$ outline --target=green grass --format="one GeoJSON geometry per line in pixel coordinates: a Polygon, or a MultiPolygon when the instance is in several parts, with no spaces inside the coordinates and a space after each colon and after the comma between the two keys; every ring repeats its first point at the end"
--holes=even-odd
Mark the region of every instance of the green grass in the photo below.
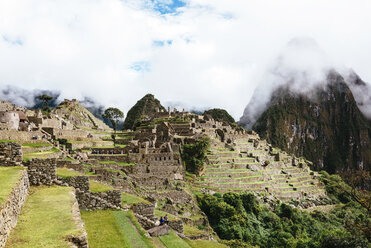
{"type": "Polygon", "coordinates": [[[145,236],[145,232],[137,221],[132,212],[133,211],[128,211],[126,212],[117,212],[116,211],[115,216],[120,226],[124,231],[125,229],[125,235],[130,239],[130,243],[132,247],[139,247],[144,248],[146,247],[155,248],[155,247],[150,239],[145,236]]]}
{"type": "Polygon", "coordinates": [[[91,180],[90,181],[90,191],[93,192],[104,192],[114,190],[114,188],[110,186],[104,184],[91,180]]]}
{"type": "Polygon", "coordinates": [[[112,157],[117,156],[128,156],[128,154],[93,154],[91,155],[98,156],[109,156],[107,157],[112,156],[114,156],[112,157]]]}
{"type": "Polygon", "coordinates": [[[184,234],[187,236],[194,236],[198,235],[203,234],[206,232],[202,230],[201,230],[194,226],[188,225],[183,225],[184,229],[184,234]]]}
{"type": "Polygon", "coordinates": [[[38,151],[30,153],[27,153],[23,154],[23,160],[26,161],[27,161],[34,158],[45,158],[49,157],[47,155],[60,152],[60,150],[54,147],[50,150],[46,151],[38,151]]]}
{"type": "Polygon", "coordinates": [[[16,140],[0,140],[0,143],[9,143],[14,142],[12,143],[17,143],[20,141],[16,140]]]}
{"type": "Polygon", "coordinates": [[[122,204],[129,204],[129,205],[137,203],[144,203],[149,204],[151,203],[146,200],[140,197],[130,194],[126,193],[122,193],[122,204]]]}
{"type": "Polygon", "coordinates": [[[223,248],[227,248],[229,247],[215,241],[207,240],[186,240],[186,241],[189,245],[192,248],[223,248]]]}
{"type": "Polygon", "coordinates": [[[37,148],[44,147],[48,147],[53,146],[49,143],[25,143],[21,145],[23,146],[21,147],[26,148],[37,148]]]}
{"type": "Polygon", "coordinates": [[[177,236],[173,230],[171,230],[169,235],[167,235],[159,237],[159,238],[164,245],[168,248],[191,248],[191,246],[184,240],[177,236]]]}
{"type": "Polygon", "coordinates": [[[99,164],[115,164],[121,166],[131,166],[136,164],[134,163],[127,163],[123,162],[109,161],[99,161],[99,164]]]}
{"type": "Polygon", "coordinates": [[[0,205],[9,195],[12,192],[13,188],[20,178],[22,171],[26,168],[22,167],[0,167],[0,205]]]}
{"type": "Polygon", "coordinates": [[[124,248],[137,247],[150,248],[154,247],[150,239],[144,236],[143,230],[139,229],[135,220],[134,223],[130,212],[107,210],[100,210],[98,211],[81,211],[82,219],[83,219],[88,236],[89,246],[93,248],[113,248],[120,247],[124,248]]]}
{"type": "Polygon", "coordinates": [[[74,200],[72,193],[73,192],[72,188],[54,186],[50,187],[42,186],[31,187],[30,193],[22,210],[18,220],[18,223],[7,242],[7,247],[18,248],[38,247],[43,248],[66,248],[71,247],[66,240],[66,236],[80,234],[80,229],[79,231],[75,222],[74,222],[71,210],[74,200]]]}
{"type": "Polygon", "coordinates": [[[89,176],[96,176],[96,175],[93,171],[89,171],[91,170],[85,168],[84,171],[84,175],[89,176]]]}
{"type": "Polygon", "coordinates": [[[83,174],[72,169],[70,169],[63,167],[59,167],[61,168],[57,168],[57,176],[64,178],[67,178],[75,176],[83,176],[83,174]]]}
{"type": "Polygon", "coordinates": [[[66,156],[65,161],[77,161],[75,159],[68,157],[67,158],[66,156]]]}

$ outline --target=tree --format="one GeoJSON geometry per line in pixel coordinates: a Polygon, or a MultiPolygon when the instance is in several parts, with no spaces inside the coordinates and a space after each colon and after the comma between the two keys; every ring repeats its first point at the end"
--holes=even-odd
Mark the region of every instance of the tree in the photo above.
{"type": "Polygon", "coordinates": [[[204,169],[204,166],[207,159],[207,149],[208,151],[210,144],[210,140],[206,137],[204,137],[199,140],[198,140],[193,144],[187,144],[183,145],[182,158],[185,163],[187,171],[193,173],[197,175],[200,175],[204,169]]]}
{"type": "Polygon", "coordinates": [[[348,188],[347,193],[357,202],[365,208],[366,208],[369,214],[371,213],[371,193],[370,189],[371,185],[371,176],[369,171],[361,170],[356,170],[352,171],[344,172],[340,174],[344,180],[345,181],[349,184],[350,188],[348,188]]]}
{"type": "Polygon", "coordinates": [[[116,135],[117,125],[120,120],[124,118],[124,115],[122,111],[117,108],[110,107],[104,111],[103,118],[108,118],[111,123],[114,129],[114,137],[113,139],[115,145],[116,139],[116,135]]]}
{"type": "Polygon", "coordinates": [[[41,101],[42,101],[42,107],[43,105],[42,109],[45,111],[49,111],[50,110],[48,104],[49,106],[49,100],[50,102],[53,98],[54,97],[44,94],[36,97],[41,101]]]}

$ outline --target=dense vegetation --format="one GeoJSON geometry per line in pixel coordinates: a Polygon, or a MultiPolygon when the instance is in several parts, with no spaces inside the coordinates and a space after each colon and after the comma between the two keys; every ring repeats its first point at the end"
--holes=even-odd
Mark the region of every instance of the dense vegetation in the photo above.
{"type": "Polygon", "coordinates": [[[161,110],[165,111],[165,109],[161,104],[159,100],[155,98],[153,94],[147,94],[141,99],[128,111],[127,116],[125,120],[123,125],[123,129],[135,129],[137,122],[140,121],[142,116],[148,115],[155,112],[157,107],[160,111],[161,110]]]}
{"type": "Polygon", "coordinates": [[[215,109],[211,109],[204,112],[203,115],[209,115],[214,119],[218,121],[225,121],[229,123],[235,123],[235,121],[233,117],[225,110],[224,109],[214,108],[215,109]]]}
{"type": "Polygon", "coordinates": [[[205,163],[207,158],[207,152],[210,145],[210,141],[208,138],[204,137],[204,138],[198,140],[193,144],[185,144],[182,148],[182,159],[184,162],[186,166],[186,170],[191,173],[197,174],[198,175],[204,168],[205,163]]]}
{"type": "Polygon", "coordinates": [[[346,248],[357,247],[365,248],[370,246],[366,238],[370,239],[370,229],[371,219],[366,209],[362,208],[344,189],[349,186],[344,183],[339,176],[331,176],[323,172],[323,179],[330,196],[336,204],[335,208],[328,212],[323,212],[316,210],[312,212],[300,210],[289,205],[282,203],[269,207],[266,205],[259,204],[257,199],[253,194],[247,193],[225,193],[223,196],[217,193],[213,195],[202,194],[197,196],[200,207],[207,215],[211,225],[218,235],[232,247],[249,247],[253,246],[268,247],[324,248],[333,247],[342,247],[346,248]]]}

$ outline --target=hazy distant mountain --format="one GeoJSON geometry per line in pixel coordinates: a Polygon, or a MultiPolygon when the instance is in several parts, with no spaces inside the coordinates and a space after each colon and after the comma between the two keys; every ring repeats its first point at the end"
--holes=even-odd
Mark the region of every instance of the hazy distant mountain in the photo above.
{"type": "MultiPolygon", "coordinates": [[[[299,156],[303,156],[312,161],[317,169],[325,169],[330,172],[351,169],[364,169],[371,170],[371,123],[360,110],[350,88],[356,90],[359,95],[360,87],[367,88],[365,83],[353,73],[353,78],[348,85],[339,73],[332,71],[328,75],[325,84],[316,88],[309,94],[293,92],[289,85],[281,86],[272,93],[271,99],[262,113],[256,121],[248,115],[249,106],[245,109],[246,114],[241,118],[240,124],[247,126],[253,124],[253,129],[275,146],[299,156]]],[[[368,101],[367,96],[363,101],[368,101]]],[[[357,103],[362,106],[362,102],[357,103]]]]}

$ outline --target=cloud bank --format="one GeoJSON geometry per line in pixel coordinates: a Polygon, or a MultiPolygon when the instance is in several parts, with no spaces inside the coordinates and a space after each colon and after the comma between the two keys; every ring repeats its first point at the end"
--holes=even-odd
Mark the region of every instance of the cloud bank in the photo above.
{"type": "MultiPolygon", "coordinates": [[[[127,112],[136,101],[147,93],[152,93],[165,104],[183,106],[189,109],[215,107],[227,109],[235,118],[239,118],[257,86],[268,81],[267,73],[288,42],[295,37],[310,37],[317,42],[325,55],[320,60],[322,66],[335,65],[346,68],[352,68],[365,82],[371,82],[371,56],[371,35],[369,31],[371,2],[367,0],[305,0],[301,1],[289,0],[276,1],[270,0],[125,0],[62,1],[32,0],[2,0],[0,4],[0,89],[12,86],[28,90],[41,89],[60,92],[59,99],[89,97],[105,105],[118,107],[127,112]]],[[[296,61],[295,51],[289,64],[304,66],[309,64],[304,61],[296,61]]],[[[315,51],[306,57],[310,60],[314,56],[316,60],[318,55],[315,51]]],[[[314,74],[309,77],[319,76],[314,74]]]]}

